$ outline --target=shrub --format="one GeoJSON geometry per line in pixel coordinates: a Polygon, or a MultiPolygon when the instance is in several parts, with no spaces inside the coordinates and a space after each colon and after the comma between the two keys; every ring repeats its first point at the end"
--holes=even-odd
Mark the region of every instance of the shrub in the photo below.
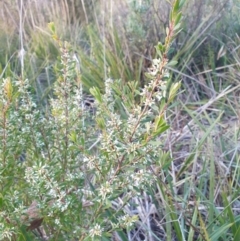
{"type": "Polygon", "coordinates": [[[143,89],[138,90],[137,83],[133,82],[123,85],[121,80],[106,79],[105,84],[105,93],[101,94],[98,88],[94,87],[90,90],[95,99],[96,105],[96,115],[92,116],[86,109],[83,102],[81,75],[78,63],[69,44],[58,39],[53,23],[49,25],[54,37],[60,48],[61,56],[57,80],[54,86],[54,96],[50,101],[49,112],[44,113],[38,109],[33,97],[28,79],[8,77],[2,80],[0,91],[0,117],[1,129],[0,168],[1,172],[0,181],[1,190],[0,203],[0,240],[31,240],[35,237],[29,231],[38,231],[42,239],[59,240],[109,240],[114,232],[118,233],[125,241],[127,237],[123,230],[130,230],[138,219],[137,215],[125,212],[124,208],[133,196],[140,196],[147,186],[155,182],[158,175],[153,170],[155,166],[162,167],[162,159],[161,142],[157,139],[168,127],[164,117],[168,105],[173,99],[181,83],[175,83],[167,94],[166,89],[169,73],[166,67],[175,64],[167,60],[167,54],[174,38],[180,29],[182,1],[177,0],[173,3],[169,26],[166,30],[166,40],[164,45],[160,43],[156,46],[159,58],[153,60],[152,68],[147,75],[150,81],[143,89]],[[119,198],[124,201],[119,203],[119,198]]]}

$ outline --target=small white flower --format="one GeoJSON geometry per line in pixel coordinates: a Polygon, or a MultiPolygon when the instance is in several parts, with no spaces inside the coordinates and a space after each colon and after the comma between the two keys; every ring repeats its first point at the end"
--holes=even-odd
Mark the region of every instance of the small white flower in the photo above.
{"type": "Polygon", "coordinates": [[[106,182],[105,185],[102,185],[99,190],[100,197],[101,195],[103,200],[106,198],[106,195],[112,192],[112,187],[111,187],[109,182],[106,182]]]}
{"type": "Polygon", "coordinates": [[[99,224],[96,224],[94,228],[90,229],[89,234],[90,237],[100,236],[99,237],[103,234],[102,233],[103,230],[99,224]]]}
{"type": "Polygon", "coordinates": [[[6,239],[11,240],[11,237],[16,233],[14,231],[9,228],[6,228],[0,235],[0,240],[5,240],[6,239]]]}
{"type": "Polygon", "coordinates": [[[135,156],[136,155],[139,148],[139,143],[129,143],[129,148],[128,146],[127,153],[129,154],[133,154],[135,156]]]}
{"type": "Polygon", "coordinates": [[[55,220],[55,224],[59,225],[60,223],[60,221],[57,217],[55,220]]]}
{"type": "Polygon", "coordinates": [[[137,220],[138,222],[138,216],[136,215],[131,216],[129,215],[125,215],[119,218],[119,224],[120,222],[123,226],[124,227],[131,227],[137,220]]]}

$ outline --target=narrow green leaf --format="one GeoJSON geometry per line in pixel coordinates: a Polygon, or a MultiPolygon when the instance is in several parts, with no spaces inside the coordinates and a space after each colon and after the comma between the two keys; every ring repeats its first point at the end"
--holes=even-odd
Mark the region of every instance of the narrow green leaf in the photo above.
{"type": "Polygon", "coordinates": [[[147,72],[145,72],[145,76],[150,80],[154,78],[154,75],[151,74],[147,72]]]}
{"type": "Polygon", "coordinates": [[[234,214],[231,208],[231,205],[228,200],[227,196],[225,192],[222,192],[222,193],[221,197],[222,196],[225,209],[226,213],[227,211],[227,216],[229,217],[230,221],[233,225],[232,226],[232,233],[235,235],[237,232],[237,226],[235,222],[235,219],[234,214]]]}
{"type": "Polygon", "coordinates": [[[181,82],[176,82],[178,83],[174,83],[170,88],[168,102],[169,103],[174,99],[177,93],[177,92],[179,89],[181,85],[181,82]]]}
{"type": "Polygon", "coordinates": [[[57,33],[56,32],[56,30],[54,22],[51,22],[47,24],[48,28],[51,32],[53,34],[57,33]]]}
{"type": "Polygon", "coordinates": [[[186,0],[180,0],[179,4],[179,8],[182,9],[183,5],[184,5],[186,0]]]}
{"type": "Polygon", "coordinates": [[[167,65],[167,66],[172,67],[176,65],[177,65],[178,61],[177,60],[174,60],[170,61],[167,65]]]}
{"type": "Polygon", "coordinates": [[[240,239],[240,226],[238,226],[238,227],[235,233],[234,232],[234,237],[233,241],[239,241],[240,239]]]}
{"type": "Polygon", "coordinates": [[[181,23],[179,23],[175,25],[174,28],[174,36],[175,36],[179,33],[176,31],[182,30],[180,29],[181,27],[181,23]]]}
{"type": "Polygon", "coordinates": [[[226,233],[229,228],[233,225],[232,223],[228,223],[228,224],[223,225],[218,228],[219,229],[214,230],[214,232],[211,236],[210,234],[210,240],[208,241],[218,241],[221,236],[226,233]]]}
{"type": "MultiPolygon", "coordinates": [[[[180,4],[179,6],[180,0],[175,0],[173,7],[172,12],[175,14],[180,11],[180,4]]],[[[174,17],[174,16],[173,15],[173,17],[174,17]]]]}
{"type": "MultiPolygon", "coordinates": [[[[174,23],[176,28],[176,24],[177,26],[179,24],[181,27],[181,23],[180,23],[182,19],[182,14],[183,13],[179,12],[176,17],[174,23]]],[[[174,29],[175,29],[175,28],[174,27],[174,29]]]]}
{"type": "Polygon", "coordinates": [[[156,131],[155,131],[153,135],[154,137],[158,136],[163,133],[167,130],[168,130],[170,126],[166,125],[167,126],[164,126],[160,128],[156,131]]]}
{"type": "Polygon", "coordinates": [[[121,241],[128,241],[128,239],[126,235],[123,231],[117,231],[118,234],[121,239],[121,241]]]}
{"type": "Polygon", "coordinates": [[[102,101],[102,96],[100,91],[99,88],[95,87],[92,87],[90,90],[90,92],[96,99],[99,103],[102,103],[103,99],[102,101]]]}

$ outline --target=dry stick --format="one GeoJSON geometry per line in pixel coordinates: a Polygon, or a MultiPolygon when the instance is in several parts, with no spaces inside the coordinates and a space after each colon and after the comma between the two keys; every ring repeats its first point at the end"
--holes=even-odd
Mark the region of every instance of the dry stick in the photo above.
{"type": "Polygon", "coordinates": [[[84,1],[85,0],[81,0],[82,5],[85,16],[86,22],[88,25],[88,18],[85,6],[84,1]]]}
{"type": "MultiPolygon", "coordinates": [[[[104,76],[105,80],[108,78],[107,73],[107,68],[106,63],[107,65],[106,60],[106,43],[105,28],[105,23],[106,25],[105,20],[105,9],[103,12],[103,50],[104,66],[104,76]]],[[[103,7],[106,8],[106,6],[103,7]]],[[[106,5],[106,2],[105,3],[106,5]]]]}
{"type": "Polygon", "coordinates": [[[20,48],[19,55],[21,66],[21,77],[23,80],[24,70],[24,53],[25,51],[23,47],[23,0],[20,1],[19,18],[19,32],[20,44],[20,48]]]}

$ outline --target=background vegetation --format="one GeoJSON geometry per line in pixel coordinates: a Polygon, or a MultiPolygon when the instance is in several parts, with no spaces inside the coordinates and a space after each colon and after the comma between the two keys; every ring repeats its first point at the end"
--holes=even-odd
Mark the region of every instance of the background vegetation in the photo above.
{"type": "MultiPolygon", "coordinates": [[[[87,176],[71,176],[76,166],[83,164],[75,162],[79,152],[66,141],[77,142],[73,146],[82,146],[99,156],[97,132],[104,126],[101,118],[97,119],[98,129],[92,116],[96,111],[88,96],[90,87],[97,86],[100,91],[91,91],[96,98],[106,93],[106,79],[122,80],[117,86],[111,87],[116,105],[101,108],[113,108],[125,121],[134,101],[141,104],[141,97],[134,92],[152,83],[144,74],[151,70],[152,62],[157,56],[155,46],[159,41],[164,42],[172,8],[166,0],[121,0],[117,1],[107,0],[76,1],[58,0],[39,1],[21,0],[17,1],[3,0],[0,3],[0,81],[2,87],[1,112],[1,176],[0,180],[1,190],[0,201],[1,229],[0,240],[7,240],[11,238],[3,235],[5,231],[13,234],[12,240],[74,240],[84,231],[66,224],[82,223],[77,214],[74,218],[70,210],[81,210],[92,205],[90,193],[86,202],[80,206],[79,197],[73,187],[88,187],[93,193],[99,184],[107,184],[106,179],[97,179],[91,171],[87,176]],[[67,127],[59,122],[64,121],[68,110],[59,108],[72,104],[69,108],[73,110],[77,94],[82,97],[78,100],[83,111],[87,106],[91,110],[80,114],[73,111],[69,117],[73,126],[67,127]],[[61,193],[67,185],[71,198],[68,208],[61,210],[63,204],[49,205],[53,197],[62,202],[61,193]],[[79,94],[75,85],[65,87],[65,73],[72,81],[78,79],[79,94]],[[126,96],[127,103],[121,104],[120,91],[126,96]],[[72,97],[67,100],[62,90],[72,93],[72,97]],[[27,221],[20,215],[25,212],[27,221]],[[18,231],[12,229],[14,225],[19,227],[18,231]],[[50,193],[51,188],[59,193],[50,193]]],[[[154,168],[157,178],[131,194],[128,184],[107,203],[99,220],[109,219],[111,224],[119,225],[116,219],[128,213],[130,226],[104,226],[104,230],[109,230],[101,240],[164,240],[240,240],[239,215],[239,105],[240,101],[239,48],[240,21],[239,16],[240,0],[193,0],[185,2],[182,9],[182,31],[176,36],[167,52],[167,57],[176,64],[165,66],[169,74],[166,89],[169,94],[171,86],[181,81],[181,88],[175,100],[167,105],[164,115],[170,128],[159,135],[156,141],[162,145],[156,146],[159,163],[133,165],[135,172],[142,167],[154,168]],[[107,236],[112,230],[118,230],[114,237],[107,236]]],[[[95,205],[91,212],[87,209],[81,214],[97,217],[92,212],[97,210],[95,205]]],[[[85,223],[85,231],[92,228],[85,223]]],[[[90,157],[84,152],[85,159],[90,157]]],[[[152,112],[153,117],[159,112],[152,112]]]]}

